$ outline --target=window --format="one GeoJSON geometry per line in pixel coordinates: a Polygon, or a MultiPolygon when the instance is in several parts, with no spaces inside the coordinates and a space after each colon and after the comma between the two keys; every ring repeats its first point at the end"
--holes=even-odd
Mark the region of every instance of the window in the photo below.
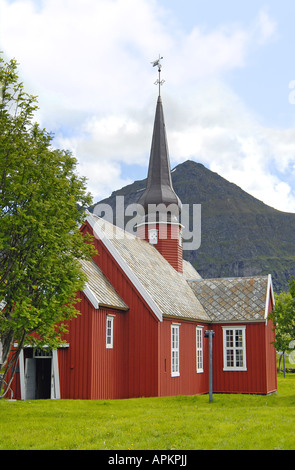
{"type": "Polygon", "coordinates": [[[113,323],[114,317],[109,315],[106,318],[106,348],[110,348],[109,349],[113,348],[113,323]]]}
{"type": "Polygon", "coordinates": [[[224,370],[246,370],[246,354],[245,327],[223,327],[223,340],[224,362],[224,370]]]}
{"type": "Polygon", "coordinates": [[[148,231],[149,235],[149,243],[152,244],[157,244],[158,242],[158,230],[156,229],[151,229],[148,231]]]}
{"type": "Polygon", "coordinates": [[[203,328],[201,327],[196,327],[196,369],[198,373],[201,372],[203,372],[203,328]]]}
{"type": "Polygon", "coordinates": [[[179,324],[172,324],[171,327],[171,375],[172,377],[181,375],[180,374],[179,369],[179,324]]]}
{"type": "Polygon", "coordinates": [[[47,348],[45,349],[34,348],[33,353],[33,357],[36,358],[52,358],[52,350],[47,348]]]}

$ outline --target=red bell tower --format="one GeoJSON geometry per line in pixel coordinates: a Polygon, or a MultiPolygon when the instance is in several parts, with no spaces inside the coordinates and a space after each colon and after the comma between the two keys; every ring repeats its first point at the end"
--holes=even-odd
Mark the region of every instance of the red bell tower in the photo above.
{"type": "Polygon", "coordinates": [[[160,91],[161,82],[160,77],[161,68],[160,59],[153,64],[158,65],[159,79],[155,84],[159,84],[159,93],[156,110],[151,149],[147,182],[147,187],[137,203],[142,205],[144,209],[144,217],[141,223],[137,227],[137,235],[155,246],[155,247],[170,263],[178,272],[183,272],[182,228],[180,222],[181,202],[175,192],[172,185],[168,147],[162,102],[160,91]]]}

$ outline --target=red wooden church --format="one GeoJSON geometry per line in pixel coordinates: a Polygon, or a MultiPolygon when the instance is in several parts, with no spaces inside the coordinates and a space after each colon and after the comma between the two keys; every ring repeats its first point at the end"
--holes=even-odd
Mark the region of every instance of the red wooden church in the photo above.
{"type": "Polygon", "coordinates": [[[64,344],[57,350],[44,353],[26,347],[21,353],[18,372],[14,381],[14,396],[23,399],[46,398],[83,399],[113,399],[135,397],[209,393],[209,349],[205,331],[214,331],[213,346],[213,392],[267,394],[276,391],[276,351],[271,343],[274,339],[273,325],[267,316],[274,306],[273,288],[270,276],[203,280],[196,270],[182,256],[182,227],[172,211],[164,221],[159,213],[148,215],[148,209],[152,204],[174,205],[181,212],[181,204],[172,186],[162,101],[159,95],[155,118],[147,187],[139,201],[144,209],[144,216],[135,236],[90,213],[80,230],[94,234],[98,253],[91,262],[82,262],[88,281],[84,291],[78,294],[81,300],[77,307],[82,313],[69,323],[69,333],[64,344]],[[166,233],[164,238],[159,235],[164,224],[166,233]]]}

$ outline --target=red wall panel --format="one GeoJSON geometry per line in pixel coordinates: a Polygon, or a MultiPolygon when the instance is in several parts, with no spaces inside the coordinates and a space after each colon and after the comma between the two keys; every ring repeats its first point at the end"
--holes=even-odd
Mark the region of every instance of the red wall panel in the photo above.
{"type": "Polygon", "coordinates": [[[126,337],[125,330],[126,316],[125,312],[104,308],[94,309],[82,292],[80,294],[81,302],[77,305],[82,314],[78,316],[69,323],[69,334],[64,338],[69,344],[69,348],[62,348],[58,350],[61,393],[61,398],[78,399],[106,399],[125,398],[127,394],[126,383],[127,372],[126,353],[126,337]],[[113,349],[106,348],[106,318],[108,314],[114,315],[113,349]]]}
{"type": "Polygon", "coordinates": [[[91,360],[91,399],[106,398],[114,399],[117,398],[127,398],[127,385],[126,380],[128,376],[127,350],[126,329],[125,325],[126,321],[126,313],[109,309],[100,309],[93,312],[92,331],[91,360]],[[113,328],[113,348],[106,348],[106,318],[108,314],[114,315],[113,328]]]}
{"type": "MultiPolygon", "coordinates": [[[[130,307],[128,311],[122,314],[124,317],[124,350],[122,354],[126,351],[125,358],[128,362],[124,364],[125,375],[124,382],[124,394],[130,397],[149,396],[156,396],[158,392],[158,320],[150,310],[145,301],[135,289],[131,282],[117,263],[108,252],[103,243],[95,238],[95,242],[98,253],[94,260],[104,273],[126,304],[130,307]]],[[[89,227],[85,226],[85,230],[91,230],[89,227]]]]}
{"type": "Polygon", "coordinates": [[[65,340],[70,346],[58,349],[58,353],[61,397],[62,398],[74,399],[75,398],[86,399],[90,398],[89,394],[91,382],[91,336],[92,324],[91,326],[93,308],[82,292],[78,294],[82,301],[77,306],[78,311],[83,309],[83,315],[79,315],[68,323],[69,334],[65,335],[65,340]]]}
{"type": "Polygon", "coordinates": [[[232,326],[224,324],[214,325],[215,335],[213,339],[213,391],[224,393],[249,393],[266,394],[274,391],[273,382],[268,381],[267,372],[269,368],[269,374],[273,379],[276,375],[275,348],[269,344],[270,337],[266,334],[268,329],[264,322],[260,323],[246,323],[246,349],[247,371],[223,371],[223,333],[222,326],[232,326]]]}
{"type": "Polygon", "coordinates": [[[149,225],[140,225],[137,232],[137,236],[149,242],[149,238],[148,231],[151,229],[158,229],[158,241],[155,247],[170,264],[179,272],[183,273],[183,250],[182,245],[179,244],[179,236],[181,233],[181,227],[177,225],[149,224],[149,225]]]}
{"type": "MultiPolygon", "coordinates": [[[[196,373],[196,326],[202,324],[190,321],[171,319],[166,318],[160,325],[160,389],[159,394],[162,396],[183,394],[188,395],[200,394],[208,392],[208,342],[206,338],[203,338],[203,346],[204,372],[196,373]],[[171,323],[179,323],[179,363],[180,375],[176,377],[171,376],[171,323]]],[[[206,330],[207,326],[205,324],[203,330],[206,330]]]]}

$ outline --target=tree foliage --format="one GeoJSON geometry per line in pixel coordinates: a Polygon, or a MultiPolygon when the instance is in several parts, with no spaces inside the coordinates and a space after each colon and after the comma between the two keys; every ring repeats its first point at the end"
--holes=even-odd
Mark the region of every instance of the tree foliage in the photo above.
{"type": "Polygon", "coordinates": [[[0,303],[0,362],[5,373],[1,376],[3,383],[12,379],[20,350],[24,344],[31,343],[56,347],[60,343],[65,327],[65,322],[76,315],[76,292],[83,288],[85,280],[79,259],[88,258],[95,252],[90,238],[85,239],[78,229],[83,220],[83,212],[78,208],[89,206],[92,198],[86,191],[86,179],[78,176],[76,172],[77,161],[69,151],[59,150],[52,147],[53,136],[34,122],[34,114],[37,108],[37,98],[24,92],[23,84],[19,80],[16,60],[11,60],[6,63],[0,53],[0,80],[2,95],[0,102],[0,303]],[[11,353],[14,342],[19,346],[11,353]]]}
{"type": "Polygon", "coordinates": [[[289,292],[282,292],[275,296],[275,308],[270,316],[271,320],[274,322],[276,331],[275,345],[278,351],[285,353],[290,351],[290,343],[295,340],[295,279],[291,278],[289,281],[289,292]]]}

